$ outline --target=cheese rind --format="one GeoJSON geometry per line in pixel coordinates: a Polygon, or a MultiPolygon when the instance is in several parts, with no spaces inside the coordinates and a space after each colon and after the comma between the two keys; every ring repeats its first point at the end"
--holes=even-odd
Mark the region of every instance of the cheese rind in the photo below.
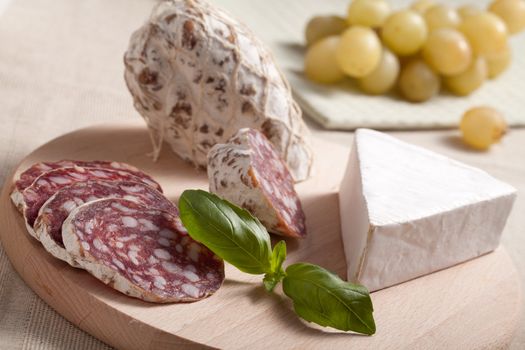
{"type": "Polygon", "coordinates": [[[360,129],[356,132],[347,170],[341,186],[339,195],[343,241],[347,263],[347,276],[349,281],[358,282],[373,291],[394,285],[462,262],[492,251],[496,248],[516,195],[514,188],[492,177],[485,172],[416,146],[408,144],[385,134],[365,129],[360,129]]]}

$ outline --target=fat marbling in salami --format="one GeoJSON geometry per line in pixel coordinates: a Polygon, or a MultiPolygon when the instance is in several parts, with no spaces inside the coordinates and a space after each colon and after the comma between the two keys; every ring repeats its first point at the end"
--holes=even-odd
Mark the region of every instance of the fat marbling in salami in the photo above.
{"type": "Polygon", "coordinates": [[[34,164],[19,175],[18,179],[15,182],[15,189],[20,192],[31,185],[35,179],[47,171],[59,168],[66,168],[78,166],[83,167],[91,167],[102,168],[127,172],[142,178],[146,182],[150,182],[150,185],[157,188],[162,192],[160,185],[149,176],[135,167],[126,163],[111,161],[102,161],[98,160],[90,161],[68,160],[61,160],[54,162],[40,162],[34,164]]]}
{"type": "Polygon", "coordinates": [[[176,216],[165,211],[155,210],[125,199],[102,199],[87,203],[73,210],[63,225],[63,239],[66,250],[75,257],[81,267],[85,269],[97,278],[122,293],[151,302],[182,302],[199,300],[213,294],[221,285],[224,278],[224,266],[222,261],[204,246],[191,239],[187,232],[182,232],[178,229],[176,216]]]}
{"type": "Polygon", "coordinates": [[[259,219],[264,226],[271,232],[285,236],[302,237],[306,235],[305,218],[300,201],[294,187],[294,181],[285,163],[264,135],[255,129],[243,128],[225,144],[217,144],[210,151],[208,155],[208,174],[210,191],[246,209],[259,219]]]}
{"type": "MultiPolygon", "coordinates": [[[[122,198],[134,201],[150,208],[162,210],[172,213],[174,216],[178,216],[178,211],[175,205],[166,198],[163,194],[151,187],[143,183],[126,181],[89,181],[76,183],[62,188],[49,198],[41,208],[38,216],[34,224],[34,230],[37,237],[48,252],[57,258],[67,262],[73,266],[77,266],[76,262],[71,257],[64,248],[62,237],[62,224],[72,210],[85,203],[104,198],[122,198]]],[[[180,230],[184,230],[181,222],[180,224],[180,230]]]]}
{"type": "Polygon", "coordinates": [[[36,235],[33,229],[33,225],[38,215],[40,207],[55,193],[60,189],[74,183],[92,180],[121,181],[132,181],[141,182],[150,185],[151,181],[146,181],[142,178],[124,171],[100,168],[82,167],[77,166],[70,168],[59,168],[48,171],[39,176],[33,183],[22,192],[21,201],[15,204],[23,212],[29,233],[36,238],[36,235]]]}

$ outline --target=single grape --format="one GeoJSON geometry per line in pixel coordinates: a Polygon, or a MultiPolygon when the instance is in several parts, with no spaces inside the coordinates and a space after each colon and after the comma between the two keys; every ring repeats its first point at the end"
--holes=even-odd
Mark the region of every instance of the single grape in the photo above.
{"type": "Polygon", "coordinates": [[[337,35],[342,33],[348,26],[347,22],[344,18],[337,16],[317,16],[310,19],[306,26],[305,33],[306,43],[308,46],[323,38],[333,35],[337,35]]]}
{"type": "Polygon", "coordinates": [[[441,28],[457,28],[461,22],[461,18],[455,9],[445,5],[440,4],[432,7],[427,10],[424,14],[424,18],[426,22],[427,26],[429,32],[441,28]]]}
{"type": "Polygon", "coordinates": [[[486,150],[494,143],[499,141],[505,133],[507,129],[507,124],[503,116],[496,110],[490,107],[476,107],[470,109],[463,114],[460,124],[460,129],[462,133],[463,141],[468,145],[474,148],[482,150],[486,150]]]}
{"type": "Polygon", "coordinates": [[[440,86],[440,78],[423,60],[415,59],[404,66],[401,71],[398,84],[401,93],[408,101],[417,102],[422,102],[428,100],[439,92],[440,86]]]}
{"type": "Polygon", "coordinates": [[[343,72],[339,67],[336,61],[336,51],[339,44],[339,36],[329,36],[318,41],[308,48],[305,58],[305,72],[307,77],[311,80],[320,83],[330,84],[338,82],[344,79],[345,76],[343,72]]]}
{"type": "Polygon", "coordinates": [[[491,13],[485,12],[481,12],[481,13],[470,16],[464,19],[459,28],[461,31],[469,41],[474,52],[479,55],[486,55],[495,54],[503,50],[507,44],[507,31],[505,23],[497,16],[491,13]]]}
{"type": "Polygon", "coordinates": [[[470,46],[466,38],[458,30],[447,28],[442,28],[434,30],[430,33],[422,51],[422,55],[425,60],[430,66],[441,74],[446,75],[453,75],[458,74],[467,69],[471,62],[472,58],[472,54],[470,46]]]}
{"type": "Polygon", "coordinates": [[[354,77],[363,77],[371,73],[377,66],[381,58],[382,45],[375,31],[367,27],[359,26],[353,26],[342,33],[336,52],[336,56],[337,62],[341,70],[348,75],[354,77]]]}
{"type": "Polygon", "coordinates": [[[386,48],[383,48],[381,60],[376,68],[368,75],[358,80],[358,84],[363,91],[369,94],[382,94],[388,92],[394,85],[399,74],[400,66],[398,58],[390,51],[386,48]]]}
{"type": "Polygon", "coordinates": [[[525,1],[521,0],[496,0],[491,3],[489,7],[489,11],[499,16],[505,23],[510,34],[514,34],[522,31],[525,27],[525,1]]]}
{"type": "Polygon", "coordinates": [[[457,75],[444,77],[446,87],[453,93],[460,96],[468,95],[480,87],[487,78],[488,74],[488,69],[484,56],[479,56],[473,60],[472,63],[467,69],[467,70],[457,75]]]}
{"type": "Polygon", "coordinates": [[[381,26],[390,12],[390,4],[385,0],[353,0],[350,5],[348,11],[347,22],[351,25],[360,25],[375,28],[381,26]]]}
{"type": "Polygon", "coordinates": [[[496,77],[506,70],[509,65],[510,65],[512,56],[511,50],[509,46],[507,46],[504,51],[494,54],[490,55],[486,55],[485,58],[487,64],[488,72],[488,78],[492,79],[496,77]]]}
{"type": "Polygon", "coordinates": [[[462,6],[457,9],[457,11],[462,21],[463,20],[470,16],[478,14],[482,12],[482,10],[477,7],[476,6],[471,4],[467,4],[462,6]]]}
{"type": "Polygon", "coordinates": [[[381,34],[384,42],[394,53],[403,56],[411,55],[417,52],[423,45],[427,37],[427,28],[424,20],[422,16],[416,12],[411,10],[401,10],[390,15],[386,20],[382,28],[381,34]]]}
{"type": "Polygon", "coordinates": [[[414,2],[413,2],[409,9],[411,9],[421,14],[423,14],[430,8],[436,4],[437,3],[433,0],[418,0],[414,2]]]}

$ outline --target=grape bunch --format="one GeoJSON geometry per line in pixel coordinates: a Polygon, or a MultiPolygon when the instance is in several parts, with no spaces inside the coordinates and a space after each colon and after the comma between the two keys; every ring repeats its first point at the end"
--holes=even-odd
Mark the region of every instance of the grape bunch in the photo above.
{"type": "Polygon", "coordinates": [[[410,8],[393,11],[386,0],[353,0],[350,4],[346,18],[335,16],[316,16],[309,21],[305,30],[307,49],[305,60],[305,74],[312,81],[325,84],[335,84],[349,77],[354,79],[363,92],[375,95],[387,93],[396,86],[403,97],[410,102],[424,102],[439,92],[442,84],[455,95],[465,96],[479,88],[486,79],[493,79],[503,72],[511,63],[511,52],[508,41],[508,37],[525,29],[525,0],[494,0],[485,11],[470,4],[455,8],[429,0],[416,0],[410,8]]]}

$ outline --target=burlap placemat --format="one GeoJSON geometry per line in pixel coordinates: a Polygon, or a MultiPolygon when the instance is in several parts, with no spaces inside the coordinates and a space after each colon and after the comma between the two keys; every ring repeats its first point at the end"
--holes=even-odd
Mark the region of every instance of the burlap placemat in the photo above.
{"type": "MultiPolygon", "coordinates": [[[[12,0],[0,20],[0,170],[0,184],[4,183],[8,174],[25,155],[38,146],[61,134],[85,126],[106,121],[118,121],[139,118],[132,106],[132,101],[123,81],[122,55],[126,47],[130,33],[146,19],[154,1],[138,0],[100,0],[80,1],[58,0],[12,0]]],[[[0,349],[105,349],[109,347],[76,327],[55,312],[28,288],[13,269],[0,246],[0,349]]]]}

